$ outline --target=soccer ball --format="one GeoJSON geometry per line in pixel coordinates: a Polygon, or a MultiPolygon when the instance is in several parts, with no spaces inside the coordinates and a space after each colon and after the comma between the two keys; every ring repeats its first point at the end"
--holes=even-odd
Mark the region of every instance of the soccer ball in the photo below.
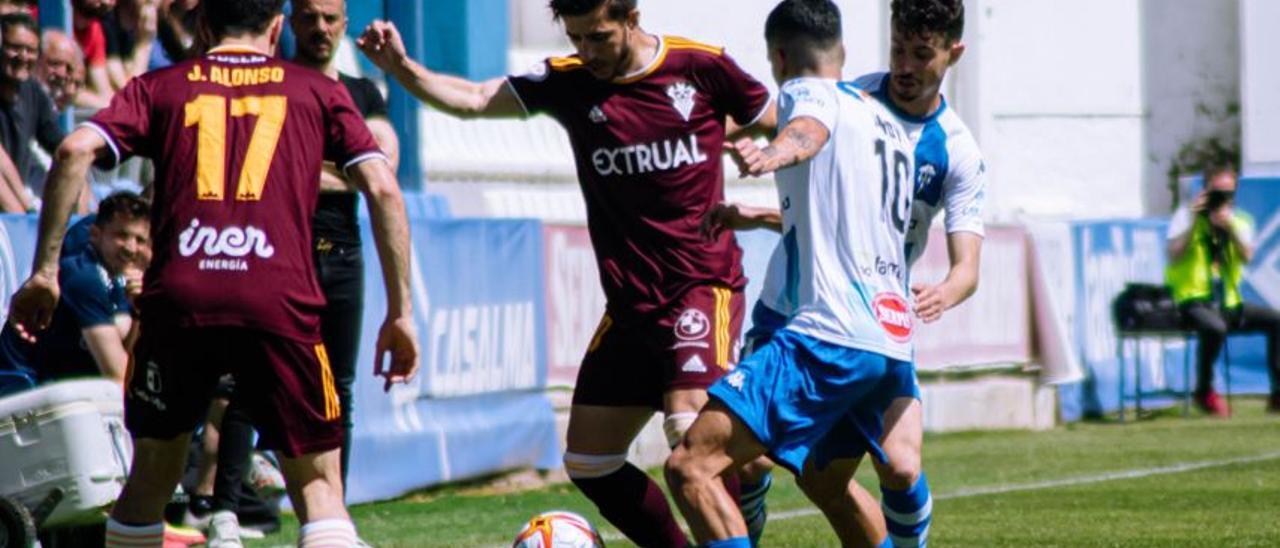
{"type": "Polygon", "coordinates": [[[604,543],[598,532],[585,518],[575,513],[564,511],[552,511],[536,515],[526,523],[513,542],[513,548],[604,548],[604,543]]]}

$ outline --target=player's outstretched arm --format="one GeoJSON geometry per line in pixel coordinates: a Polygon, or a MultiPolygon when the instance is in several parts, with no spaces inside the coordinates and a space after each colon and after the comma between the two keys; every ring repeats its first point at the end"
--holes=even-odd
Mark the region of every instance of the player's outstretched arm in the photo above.
{"type": "Polygon", "coordinates": [[[105,139],[92,130],[81,128],[69,135],[55,152],[53,165],[45,186],[32,274],[12,298],[9,319],[23,338],[33,341],[36,333],[48,327],[59,297],[58,274],[58,260],[67,223],[86,180],[87,171],[97,155],[106,149],[105,139]]]}
{"type": "Polygon", "coordinates": [[[385,378],[384,391],[394,383],[408,383],[414,376],[418,368],[419,349],[412,315],[409,275],[410,248],[407,219],[403,199],[393,173],[386,162],[379,160],[368,160],[347,169],[349,178],[364,195],[368,203],[372,228],[383,274],[387,300],[387,316],[380,330],[375,350],[375,374],[385,378]],[[390,364],[384,366],[384,355],[390,353],[390,364]]]}
{"type": "Polygon", "coordinates": [[[431,71],[409,58],[399,33],[394,24],[386,21],[373,21],[356,42],[368,58],[421,100],[438,109],[463,118],[488,117],[493,118],[525,116],[525,112],[518,99],[502,77],[482,82],[476,82],[431,71]]]}
{"type": "Polygon", "coordinates": [[[740,204],[726,202],[715,205],[712,209],[703,219],[701,229],[704,235],[708,237],[714,237],[722,230],[727,229],[738,231],[745,230],[766,229],[781,233],[782,229],[782,217],[781,212],[778,208],[756,207],[740,204]]]}
{"type": "Polygon", "coordinates": [[[771,99],[765,111],[751,126],[738,126],[731,117],[726,120],[726,141],[735,142],[743,138],[752,137],[760,137],[767,138],[773,135],[777,129],[777,101],[771,99]]]}
{"type": "Polygon", "coordinates": [[[813,117],[803,116],[789,121],[768,146],[761,148],[750,138],[739,139],[734,145],[743,176],[762,176],[807,160],[816,155],[828,141],[830,133],[826,126],[813,117]]]}
{"type": "Polygon", "coordinates": [[[972,232],[956,232],[947,235],[948,249],[951,265],[946,278],[937,285],[913,284],[912,288],[917,316],[927,324],[939,319],[945,311],[957,306],[975,293],[978,285],[981,249],[983,237],[972,232]]]}

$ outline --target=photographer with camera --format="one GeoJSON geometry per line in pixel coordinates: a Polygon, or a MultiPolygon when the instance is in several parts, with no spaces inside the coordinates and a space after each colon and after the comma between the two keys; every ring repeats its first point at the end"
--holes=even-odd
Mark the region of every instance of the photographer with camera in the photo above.
{"type": "Polygon", "coordinates": [[[1239,288],[1246,265],[1253,257],[1254,222],[1249,215],[1233,208],[1237,179],[1233,166],[1227,164],[1205,170],[1205,189],[1189,206],[1183,205],[1173,214],[1168,233],[1166,281],[1180,310],[1184,326],[1197,332],[1199,340],[1197,384],[1194,399],[1200,409],[1217,416],[1229,416],[1228,404],[1212,389],[1213,365],[1229,333],[1253,331],[1267,334],[1267,357],[1271,383],[1268,412],[1280,413],[1280,312],[1242,301],[1239,288]]]}

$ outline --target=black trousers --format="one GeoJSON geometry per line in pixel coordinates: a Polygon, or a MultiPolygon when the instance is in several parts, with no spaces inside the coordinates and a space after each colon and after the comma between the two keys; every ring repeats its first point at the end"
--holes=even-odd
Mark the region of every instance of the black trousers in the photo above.
{"type": "MultiPolygon", "coordinates": [[[[351,443],[353,399],[352,388],[355,378],[362,323],[364,284],[364,263],[360,246],[335,245],[320,246],[314,255],[319,282],[328,303],[321,316],[322,339],[328,354],[338,396],[345,433],[341,453],[342,477],[345,492],[351,443]]],[[[240,498],[240,487],[246,472],[252,450],[252,418],[233,395],[222,424],[213,506],[215,510],[237,510],[240,498]]]]}
{"type": "Polygon", "coordinates": [[[1246,303],[1236,309],[1224,311],[1214,303],[1205,301],[1186,303],[1181,308],[1183,321],[1185,326],[1196,331],[1199,339],[1198,364],[1196,395],[1206,394],[1211,389],[1213,374],[1213,365],[1222,348],[1229,333],[1254,332],[1264,333],[1267,338],[1267,357],[1272,393],[1280,393],[1280,311],[1246,303]]]}
{"type": "Polygon", "coordinates": [[[356,373],[356,362],[360,346],[364,300],[364,265],[361,247],[335,245],[326,252],[317,252],[315,260],[321,286],[327,300],[327,305],[321,317],[322,338],[329,358],[338,396],[345,433],[341,455],[343,484],[345,488],[348,471],[353,423],[353,406],[352,389],[356,373]]]}

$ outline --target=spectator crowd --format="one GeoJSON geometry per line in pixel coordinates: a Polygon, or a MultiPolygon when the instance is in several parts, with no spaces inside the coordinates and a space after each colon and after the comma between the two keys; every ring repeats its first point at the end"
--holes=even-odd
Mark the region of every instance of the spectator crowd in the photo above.
{"type": "MultiPolygon", "coordinates": [[[[70,126],[109,104],[112,96],[134,77],[184,59],[197,47],[197,11],[200,0],[70,0],[72,16],[70,35],[61,28],[40,28],[37,0],[0,0],[0,213],[37,212],[52,154],[70,126]]],[[[148,183],[150,169],[138,160],[108,173],[94,171],[79,204],[80,213],[89,213],[103,197],[117,190],[140,191],[148,183]]]]}

